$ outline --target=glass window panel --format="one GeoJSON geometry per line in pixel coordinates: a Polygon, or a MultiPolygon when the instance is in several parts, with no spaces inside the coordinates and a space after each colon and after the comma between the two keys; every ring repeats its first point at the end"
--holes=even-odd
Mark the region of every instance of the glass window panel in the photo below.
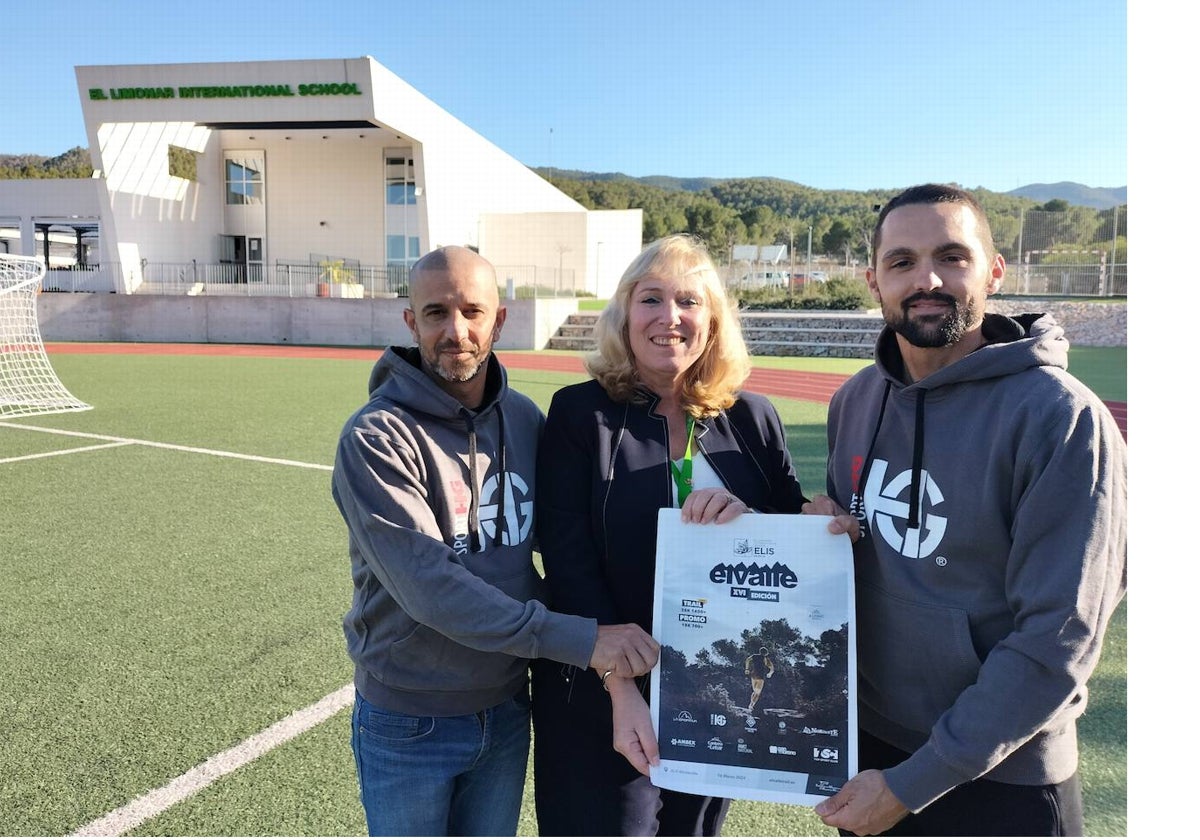
{"type": "Polygon", "coordinates": [[[398,181],[389,181],[386,186],[387,198],[388,205],[411,205],[415,204],[415,185],[398,181]]]}
{"type": "Polygon", "coordinates": [[[226,181],[226,203],[232,205],[258,204],[262,203],[264,181],[262,172],[261,161],[253,160],[225,159],[226,181]]]}

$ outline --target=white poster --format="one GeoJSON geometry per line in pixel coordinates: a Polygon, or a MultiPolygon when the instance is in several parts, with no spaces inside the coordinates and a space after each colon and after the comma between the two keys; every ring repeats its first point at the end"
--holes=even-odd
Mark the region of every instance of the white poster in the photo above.
{"type": "Polygon", "coordinates": [[[836,791],[857,771],[856,677],[853,560],[849,538],[828,533],[828,516],[748,513],[725,525],[684,525],[677,509],[662,509],[659,514],[653,628],[662,648],[659,664],[651,673],[651,710],[662,762],[651,770],[651,779],[659,787],[698,794],[813,806],[836,791]]]}

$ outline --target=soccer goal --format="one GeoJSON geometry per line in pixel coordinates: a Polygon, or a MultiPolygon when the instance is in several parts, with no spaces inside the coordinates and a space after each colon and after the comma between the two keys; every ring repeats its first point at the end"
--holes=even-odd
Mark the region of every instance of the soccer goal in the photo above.
{"type": "Polygon", "coordinates": [[[37,296],[46,270],[40,259],[0,253],[0,420],[13,417],[89,410],[91,406],[82,402],[69,393],[54,371],[46,354],[39,328],[37,313],[37,296]]]}

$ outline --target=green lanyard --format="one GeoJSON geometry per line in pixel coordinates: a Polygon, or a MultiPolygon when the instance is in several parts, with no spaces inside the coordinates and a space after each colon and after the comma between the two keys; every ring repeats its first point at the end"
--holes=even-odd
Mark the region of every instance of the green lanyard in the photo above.
{"type": "Polygon", "coordinates": [[[679,505],[682,505],[692,488],[692,456],[691,458],[694,420],[689,414],[686,421],[687,439],[685,453],[682,460],[682,467],[676,465],[673,460],[669,460],[670,469],[677,488],[679,505]]]}

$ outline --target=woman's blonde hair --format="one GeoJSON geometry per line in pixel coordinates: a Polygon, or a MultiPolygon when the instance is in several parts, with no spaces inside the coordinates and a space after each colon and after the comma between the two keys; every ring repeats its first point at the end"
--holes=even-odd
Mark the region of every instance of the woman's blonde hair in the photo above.
{"type": "Polygon", "coordinates": [[[687,370],[681,401],[686,412],[697,417],[713,416],[733,404],[750,371],[750,360],[741,329],[736,303],[728,298],[709,253],[701,240],[688,234],[675,234],[660,239],[645,247],[624,272],[612,297],[599,317],[594,332],[598,348],[585,358],[586,369],[615,401],[640,401],[638,373],[628,334],[629,314],[635,285],[647,276],[697,279],[711,317],[708,342],[697,361],[687,370]]]}

